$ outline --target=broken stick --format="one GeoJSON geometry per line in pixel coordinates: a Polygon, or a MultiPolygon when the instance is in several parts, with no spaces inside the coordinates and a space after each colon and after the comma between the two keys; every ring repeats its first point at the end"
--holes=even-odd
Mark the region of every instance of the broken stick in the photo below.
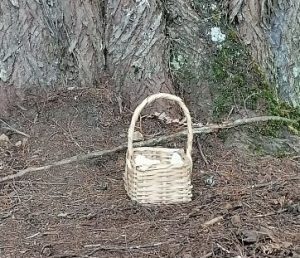
{"type": "MultiPolygon", "coordinates": [[[[109,150],[105,150],[97,151],[86,154],[82,154],[78,155],[55,162],[49,164],[44,166],[36,167],[29,167],[25,169],[19,171],[15,174],[10,175],[0,178],[0,183],[18,178],[32,172],[36,172],[48,169],[55,167],[77,162],[83,161],[107,155],[113,153],[122,151],[127,149],[127,143],[109,150]]],[[[194,128],[193,131],[194,134],[209,133],[215,132],[221,129],[227,129],[242,125],[259,122],[274,121],[281,121],[289,123],[297,124],[298,121],[286,118],[275,116],[261,116],[259,117],[254,117],[250,118],[238,119],[234,121],[227,121],[220,124],[210,124],[203,126],[194,128]]],[[[185,130],[166,136],[163,136],[147,140],[148,141],[134,142],[134,147],[150,146],[154,146],[162,142],[167,142],[175,138],[187,135],[187,131],[185,130]]]]}
{"type": "Polygon", "coordinates": [[[17,134],[19,134],[25,137],[30,138],[30,135],[27,134],[18,130],[11,126],[2,119],[0,117],[0,122],[4,123],[4,124],[7,126],[3,127],[2,128],[13,132],[17,134]]]}

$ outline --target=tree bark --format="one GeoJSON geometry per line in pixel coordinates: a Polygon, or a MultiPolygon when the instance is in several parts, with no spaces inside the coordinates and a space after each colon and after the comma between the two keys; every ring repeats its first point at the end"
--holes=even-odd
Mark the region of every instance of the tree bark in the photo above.
{"type": "Polygon", "coordinates": [[[92,85],[101,77],[104,66],[103,41],[103,17],[101,17],[101,7],[98,1],[79,1],[67,0],[63,1],[53,0],[49,1],[43,0],[38,1],[32,0],[1,0],[0,5],[0,102],[0,114],[6,114],[9,103],[13,103],[27,88],[51,89],[68,85],[92,85]]]}
{"type": "Polygon", "coordinates": [[[116,83],[117,91],[127,102],[134,105],[150,94],[161,92],[173,92],[172,84],[168,72],[168,42],[164,33],[165,27],[165,18],[163,12],[163,7],[161,1],[152,1],[144,0],[136,1],[108,0],[106,11],[106,31],[105,40],[107,55],[107,69],[116,83]]]}
{"type": "Polygon", "coordinates": [[[300,1],[285,1],[279,0],[273,1],[249,0],[251,1],[235,0],[228,0],[227,4],[229,8],[230,18],[232,22],[237,22],[237,26],[240,34],[245,43],[250,46],[253,58],[263,68],[271,82],[275,84],[279,98],[289,103],[295,107],[300,107],[300,18],[300,1]]]}
{"type": "MultiPolygon", "coordinates": [[[[29,89],[49,90],[69,86],[95,86],[106,73],[112,78],[112,90],[116,91],[120,106],[135,107],[137,103],[150,94],[160,92],[185,93],[186,101],[192,101],[194,113],[209,117],[212,113],[212,102],[214,94],[213,81],[210,73],[212,52],[219,46],[212,44],[209,34],[210,28],[215,25],[210,21],[217,15],[207,12],[213,5],[211,1],[178,0],[107,0],[103,1],[55,0],[1,0],[0,8],[0,115],[5,115],[9,104],[17,104],[16,98],[21,99],[23,92],[29,89]]],[[[242,40],[251,47],[252,55],[266,71],[270,80],[275,82],[279,97],[295,106],[300,106],[300,55],[299,41],[300,35],[298,14],[300,3],[291,1],[226,0],[232,22],[236,21],[242,40]]]]}
{"type": "Polygon", "coordinates": [[[178,93],[184,95],[186,101],[193,103],[193,117],[198,118],[204,121],[212,116],[212,81],[209,75],[210,66],[212,61],[211,48],[211,42],[208,41],[207,36],[208,27],[210,24],[206,19],[209,13],[202,12],[200,16],[197,12],[193,1],[189,0],[170,0],[165,3],[166,9],[166,13],[168,20],[167,32],[170,42],[171,49],[170,56],[170,61],[171,73],[177,88],[178,93]]]}

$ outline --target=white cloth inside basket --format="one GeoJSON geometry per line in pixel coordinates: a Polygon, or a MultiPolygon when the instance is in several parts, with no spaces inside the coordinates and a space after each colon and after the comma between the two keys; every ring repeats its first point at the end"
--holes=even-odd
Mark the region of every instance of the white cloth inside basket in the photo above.
{"type": "Polygon", "coordinates": [[[158,160],[149,159],[142,155],[137,155],[135,158],[135,162],[136,168],[137,166],[139,170],[144,171],[148,170],[151,166],[156,164],[160,164],[160,161],[158,160]]]}
{"type": "MultiPolygon", "coordinates": [[[[134,162],[135,162],[135,166],[141,171],[145,171],[149,169],[151,166],[156,165],[161,163],[160,160],[152,159],[150,159],[146,157],[143,155],[140,154],[136,156],[134,162]]],[[[171,158],[170,162],[173,167],[180,167],[184,165],[184,162],[181,156],[178,152],[174,152],[171,157],[171,158]]]]}
{"type": "Polygon", "coordinates": [[[174,152],[172,155],[171,160],[171,164],[174,166],[179,167],[183,165],[184,163],[182,159],[182,158],[178,152],[174,152]]]}

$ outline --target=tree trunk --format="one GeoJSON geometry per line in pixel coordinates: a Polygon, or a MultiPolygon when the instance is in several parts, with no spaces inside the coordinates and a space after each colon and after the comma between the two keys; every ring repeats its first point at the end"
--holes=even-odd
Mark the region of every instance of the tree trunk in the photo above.
{"type": "Polygon", "coordinates": [[[0,3],[0,41],[1,45],[0,54],[0,114],[6,112],[9,102],[15,102],[17,95],[29,88],[52,89],[56,87],[67,86],[92,85],[101,77],[104,66],[103,42],[104,30],[103,19],[101,11],[100,1],[77,1],[69,0],[61,1],[55,0],[49,1],[43,0],[39,1],[31,0],[2,0],[0,3]]]}
{"type": "MultiPolygon", "coordinates": [[[[185,95],[187,102],[193,103],[194,116],[212,116],[214,93],[214,79],[210,71],[214,54],[220,46],[212,42],[209,33],[218,14],[212,1],[178,0],[151,1],[147,0],[108,0],[104,1],[54,0],[1,0],[0,8],[0,115],[4,115],[9,105],[22,97],[22,93],[28,89],[50,90],[58,87],[77,86],[96,86],[100,79],[107,74],[112,78],[112,88],[116,93],[121,109],[125,105],[131,109],[145,97],[155,92],[176,92],[185,95]]],[[[251,48],[253,56],[267,72],[269,79],[276,83],[278,94],[282,99],[296,106],[300,106],[300,94],[299,29],[299,3],[290,1],[226,0],[231,20],[236,21],[241,37],[251,48]]]]}
{"type": "Polygon", "coordinates": [[[278,95],[281,99],[289,103],[295,107],[300,107],[300,15],[300,1],[285,1],[279,0],[273,1],[249,0],[251,1],[235,0],[227,1],[230,13],[230,18],[233,23],[236,20],[241,37],[246,44],[250,46],[254,60],[258,61],[261,67],[264,68],[269,80],[275,84],[278,95]]]}

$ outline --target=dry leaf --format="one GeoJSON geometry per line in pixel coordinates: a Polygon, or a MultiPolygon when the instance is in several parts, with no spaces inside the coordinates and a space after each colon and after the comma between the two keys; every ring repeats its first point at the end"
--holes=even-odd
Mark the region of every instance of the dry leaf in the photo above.
{"type": "Polygon", "coordinates": [[[15,144],[15,146],[19,148],[20,147],[22,146],[22,141],[17,141],[15,144]]]}
{"type": "Polygon", "coordinates": [[[224,205],[224,209],[229,210],[233,208],[232,204],[228,203],[227,203],[224,205]]]}
{"type": "Polygon", "coordinates": [[[239,215],[237,214],[233,216],[232,215],[231,222],[234,226],[240,226],[241,224],[241,220],[239,215]]]}
{"type": "Polygon", "coordinates": [[[25,147],[26,146],[28,142],[28,138],[24,138],[23,137],[22,142],[23,147],[25,147]]]}
{"type": "Polygon", "coordinates": [[[285,196],[281,196],[278,200],[279,203],[281,208],[284,206],[286,198],[285,196]]]}
{"type": "Polygon", "coordinates": [[[1,135],[0,136],[0,146],[1,146],[4,147],[2,146],[7,147],[9,145],[10,141],[7,135],[3,134],[1,135]]]}
{"type": "Polygon", "coordinates": [[[168,116],[167,116],[165,112],[160,113],[156,112],[152,115],[146,117],[150,118],[154,118],[154,117],[163,122],[167,124],[173,124],[186,125],[186,118],[181,119],[183,120],[176,119],[178,118],[174,119],[170,117],[168,116]]]}
{"type": "Polygon", "coordinates": [[[138,131],[134,131],[133,136],[133,140],[134,142],[139,141],[143,141],[144,139],[143,135],[138,131]]]}

